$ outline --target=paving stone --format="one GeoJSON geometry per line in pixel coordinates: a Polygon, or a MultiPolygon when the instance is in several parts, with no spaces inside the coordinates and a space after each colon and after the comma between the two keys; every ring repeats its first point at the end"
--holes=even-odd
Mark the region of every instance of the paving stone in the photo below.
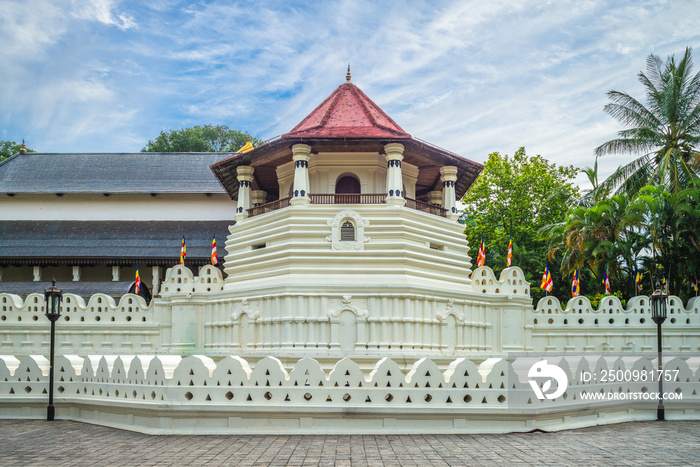
{"type": "Polygon", "coordinates": [[[70,421],[0,420],[0,465],[5,466],[118,465],[176,465],[307,466],[458,466],[470,464],[491,465],[580,465],[591,466],[630,465],[697,465],[700,454],[700,421],[636,422],[549,433],[519,433],[492,435],[380,435],[238,436],[191,436],[147,435],[70,421]]]}

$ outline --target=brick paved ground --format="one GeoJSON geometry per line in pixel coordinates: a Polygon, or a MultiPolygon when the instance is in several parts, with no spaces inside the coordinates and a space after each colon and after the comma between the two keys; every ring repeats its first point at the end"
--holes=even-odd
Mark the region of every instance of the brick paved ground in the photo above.
{"type": "Polygon", "coordinates": [[[395,466],[496,465],[629,465],[700,465],[700,421],[661,422],[637,422],[550,433],[487,435],[452,435],[338,436],[334,435],[302,436],[153,436],[69,421],[0,420],[0,466],[117,465],[261,465],[395,466]]]}

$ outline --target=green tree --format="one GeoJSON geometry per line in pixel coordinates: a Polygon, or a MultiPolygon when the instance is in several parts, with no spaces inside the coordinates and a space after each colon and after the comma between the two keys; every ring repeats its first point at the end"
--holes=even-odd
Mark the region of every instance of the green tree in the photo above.
{"type": "Polygon", "coordinates": [[[177,130],[172,130],[166,133],[161,131],[160,135],[153,141],[149,141],[147,145],[141,152],[234,152],[240,149],[250,140],[255,148],[264,142],[245,132],[230,129],[223,125],[205,125],[177,130]]]}
{"type": "Polygon", "coordinates": [[[597,188],[605,194],[615,192],[634,196],[644,185],[662,185],[672,192],[677,192],[686,188],[690,180],[698,177],[700,170],[700,155],[698,148],[700,141],[700,73],[692,75],[692,50],[688,48],[678,64],[672,55],[664,63],[659,57],[652,54],[647,58],[647,73],[640,72],[638,76],[646,91],[646,106],[625,92],[610,90],[607,95],[611,102],[604,107],[605,111],[628,128],[618,132],[618,138],[605,143],[594,150],[597,156],[621,153],[634,153],[642,156],[620,167],[597,188]]]}
{"type": "Polygon", "coordinates": [[[689,285],[694,274],[700,274],[700,181],[691,181],[690,188],[673,194],[662,186],[647,186],[642,188],[629,207],[629,214],[631,221],[650,241],[652,257],[645,262],[653,276],[654,282],[665,275],[669,283],[669,291],[686,299],[690,296],[689,285]]]}
{"type": "Polygon", "coordinates": [[[628,209],[630,204],[626,196],[616,195],[609,198],[601,200],[589,207],[581,206],[572,209],[568,215],[562,229],[550,231],[550,257],[560,257],[560,268],[564,274],[572,274],[575,267],[582,271],[587,268],[590,272],[590,280],[581,281],[581,286],[584,293],[603,292],[602,280],[607,267],[612,289],[623,291],[625,298],[634,294],[633,272],[639,252],[648,245],[645,237],[639,234],[629,219],[628,209]]]}
{"type": "Polygon", "coordinates": [[[700,275],[700,180],[689,181],[690,187],[677,193],[670,193],[665,186],[643,186],[632,200],[622,195],[616,195],[599,201],[589,207],[583,206],[572,207],[563,223],[556,224],[543,229],[549,241],[549,260],[558,263],[563,274],[568,275],[577,267],[581,273],[581,288],[586,295],[603,292],[602,279],[606,266],[610,277],[612,290],[625,298],[637,295],[635,280],[635,267],[639,265],[645,274],[643,288],[649,291],[653,281],[661,280],[664,275],[668,278],[670,292],[687,300],[691,294],[689,286],[694,273],[700,275]]]}
{"type": "MultiPolygon", "coordinates": [[[[465,195],[463,199],[467,227],[465,231],[471,250],[472,261],[476,262],[476,253],[483,234],[486,244],[486,265],[492,267],[497,274],[506,266],[508,242],[512,237],[514,252],[513,265],[521,268],[532,285],[531,290],[534,297],[541,296],[539,285],[547,257],[547,246],[538,233],[544,226],[563,221],[571,199],[579,195],[578,188],[572,183],[578,172],[573,166],[561,167],[551,164],[541,156],[527,156],[524,148],[520,148],[512,157],[491,153],[483,172],[465,195]]],[[[570,279],[566,282],[551,266],[554,273],[555,293],[561,294],[570,287],[570,279]]]]}
{"type": "MultiPolygon", "coordinates": [[[[18,153],[22,147],[24,143],[17,143],[13,141],[8,141],[0,140],[0,162],[9,157],[18,153]]],[[[28,152],[36,152],[31,149],[25,148],[28,152]]]]}

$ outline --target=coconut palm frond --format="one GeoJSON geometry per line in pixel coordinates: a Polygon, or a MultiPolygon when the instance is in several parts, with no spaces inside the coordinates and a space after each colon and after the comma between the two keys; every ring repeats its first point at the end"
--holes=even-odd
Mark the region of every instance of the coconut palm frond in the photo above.
{"type": "Polygon", "coordinates": [[[653,54],[648,56],[646,73],[640,72],[638,78],[646,90],[646,104],[640,102],[625,92],[611,91],[607,93],[610,103],[604,107],[604,111],[627,127],[618,133],[618,138],[607,142],[595,149],[596,156],[623,153],[644,154],[643,156],[619,168],[596,188],[598,194],[621,193],[633,195],[643,186],[650,183],[664,184],[672,192],[677,192],[687,187],[689,182],[698,176],[700,167],[700,73],[692,75],[692,49],[688,48],[679,62],[671,55],[665,62],[653,54]]]}

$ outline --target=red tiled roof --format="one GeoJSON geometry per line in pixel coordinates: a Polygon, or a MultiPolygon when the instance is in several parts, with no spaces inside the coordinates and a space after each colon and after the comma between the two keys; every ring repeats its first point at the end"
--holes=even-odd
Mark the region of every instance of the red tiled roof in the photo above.
{"type": "Polygon", "coordinates": [[[314,110],[288,133],[281,137],[340,138],[344,137],[409,138],[411,137],[356,86],[349,81],[340,86],[314,110]]]}

